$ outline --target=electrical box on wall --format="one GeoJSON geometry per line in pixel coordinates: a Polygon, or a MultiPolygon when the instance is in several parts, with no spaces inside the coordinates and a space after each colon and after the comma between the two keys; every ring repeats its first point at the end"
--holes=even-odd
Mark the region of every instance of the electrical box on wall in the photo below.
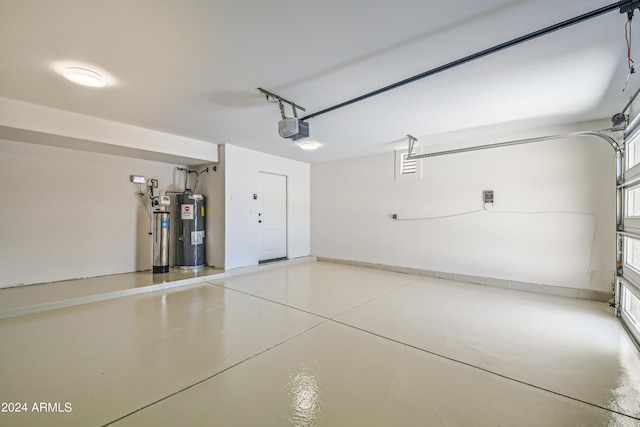
{"type": "Polygon", "coordinates": [[[493,204],[494,202],[494,192],[491,190],[484,190],[483,193],[483,201],[486,205],[486,203],[490,203],[493,204]]]}
{"type": "Polygon", "coordinates": [[[132,182],[138,184],[145,184],[146,182],[146,178],[143,176],[131,175],[130,179],[131,181],[132,182]]]}

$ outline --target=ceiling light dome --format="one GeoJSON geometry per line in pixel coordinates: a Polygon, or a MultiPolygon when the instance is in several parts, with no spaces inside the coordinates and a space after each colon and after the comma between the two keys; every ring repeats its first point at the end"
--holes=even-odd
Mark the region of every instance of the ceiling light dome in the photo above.
{"type": "Polygon", "coordinates": [[[90,69],[81,67],[67,67],[63,72],[63,76],[69,80],[75,83],[86,86],[93,87],[102,87],[106,86],[106,79],[99,73],[90,69]]]}
{"type": "Polygon", "coordinates": [[[313,141],[307,141],[305,142],[300,142],[297,144],[299,148],[309,151],[317,150],[321,145],[320,143],[313,141]]]}

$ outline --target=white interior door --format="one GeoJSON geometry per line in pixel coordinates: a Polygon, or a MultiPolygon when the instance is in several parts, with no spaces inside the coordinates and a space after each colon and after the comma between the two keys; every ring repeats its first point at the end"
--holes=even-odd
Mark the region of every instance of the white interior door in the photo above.
{"type": "Polygon", "coordinates": [[[260,172],[261,193],[258,196],[259,205],[258,218],[261,236],[261,247],[259,261],[271,260],[281,258],[286,258],[287,254],[287,177],[282,175],[260,172]]]}

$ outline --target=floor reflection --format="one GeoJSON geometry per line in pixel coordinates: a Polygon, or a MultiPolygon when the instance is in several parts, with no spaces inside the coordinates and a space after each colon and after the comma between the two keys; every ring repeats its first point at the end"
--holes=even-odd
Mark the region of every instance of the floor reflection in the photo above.
{"type": "Polygon", "coordinates": [[[322,416],[322,404],[320,387],[319,382],[319,367],[317,361],[307,361],[292,368],[292,372],[286,386],[289,403],[289,420],[291,424],[297,427],[314,427],[318,426],[322,416]]]}

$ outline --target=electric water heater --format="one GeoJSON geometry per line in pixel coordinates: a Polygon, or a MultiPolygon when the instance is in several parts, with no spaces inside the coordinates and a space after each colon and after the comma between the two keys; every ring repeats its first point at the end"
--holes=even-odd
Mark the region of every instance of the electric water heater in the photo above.
{"type": "Polygon", "coordinates": [[[176,233],[176,248],[175,257],[176,267],[181,268],[197,268],[205,265],[205,198],[203,195],[190,192],[176,194],[176,223],[175,227],[176,233]]]}

